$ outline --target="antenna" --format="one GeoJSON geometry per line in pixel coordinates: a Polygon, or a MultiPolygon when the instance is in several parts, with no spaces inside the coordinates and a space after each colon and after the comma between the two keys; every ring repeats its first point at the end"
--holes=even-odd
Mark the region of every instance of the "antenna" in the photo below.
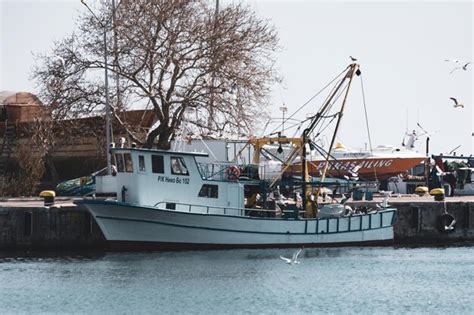
{"type": "Polygon", "coordinates": [[[462,146],[460,145],[458,145],[458,146],[451,150],[448,154],[449,156],[451,154],[459,148],[462,146]]]}
{"type": "Polygon", "coordinates": [[[408,122],[409,118],[408,107],[406,109],[406,132],[404,133],[408,133],[408,124],[409,124],[408,122]]]}
{"type": "Polygon", "coordinates": [[[417,122],[417,125],[425,134],[429,136],[430,134],[423,128],[419,122],[417,122]]]}

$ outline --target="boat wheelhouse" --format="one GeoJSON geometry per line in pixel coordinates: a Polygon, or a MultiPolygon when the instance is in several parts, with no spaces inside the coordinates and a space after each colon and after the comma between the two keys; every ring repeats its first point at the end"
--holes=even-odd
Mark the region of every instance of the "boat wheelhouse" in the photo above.
{"type": "MultiPolygon", "coordinates": [[[[142,149],[114,149],[113,154],[117,168],[116,181],[117,195],[120,201],[125,203],[152,206],[163,204],[166,209],[177,210],[183,203],[197,205],[208,204],[211,200],[213,206],[223,208],[244,208],[243,186],[240,182],[229,180],[225,174],[228,164],[218,164],[198,163],[196,157],[207,157],[206,153],[196,153],[176,152],[142,149]]],[[[210,209],[210,213],[220,213],[217,209],[210,209]]]]}

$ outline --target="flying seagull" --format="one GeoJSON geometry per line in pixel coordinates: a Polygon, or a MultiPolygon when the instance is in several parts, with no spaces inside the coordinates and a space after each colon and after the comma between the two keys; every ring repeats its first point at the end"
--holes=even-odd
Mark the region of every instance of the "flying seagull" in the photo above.
{"type": "Polygon", "coordinates": [[[292,258],[288,258],[281,256],[279,257],[287,263],[291,265],[295,264],[299,264],[300,263],[297,259],[299,255],[303,250],[303,248],[301,248],[294,252],[292,258]]]}
{"type": "Polygon", "coordinates": [[[457,67],[453,69],[450,73],[451,74],[455,71],[459,69],[461,69],[465,71],[469,70],[468,69],[467,67],[472,63],[470,62],[465,63],[462,67],[457,67]]]}
{"type": "Polygon", "coordinates": [[[458,102],[456,98],[452,97],[449,98],[452,100],[453,100],[455,104],[453,105],[455,108],[458,107],[464,108],[464,105],[459,103],[458,102]]]}
{"type": "Polygon", "coordinates": [[[350,56],[351,61],[355,62],[356,60],[357,62],[357,58],[355,58],[352,56],[350,56]]]}
{"type": "Polygon", "coordinates": [[[446,62],[450,62],[457,63],[462,62],[460,60],[456,59],[445,59],[446,62]]]}
{"type": "Polygon", "coordinates": [[[454,220],[449,224],[451,225],[445,225],[444,229],[446,230],[444,231],[449,231],[454,230],[456,222],[456,220],[454,220]]]}

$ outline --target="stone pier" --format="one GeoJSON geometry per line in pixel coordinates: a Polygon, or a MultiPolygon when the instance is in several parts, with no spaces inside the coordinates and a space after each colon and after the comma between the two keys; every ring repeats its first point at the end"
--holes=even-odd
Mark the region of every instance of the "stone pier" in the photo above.
{"type": "MultiPolygon", "coordinates": [[[[84,250],[107,250],[107,245],[101,230],[87,210],[75,205],[71,199],[57,199],[55,205],[50,207],[45,207],[40,199],[13,199],[0,201],[0,251],[45,250],[49,251],[84,250]]],[[[474,197],[447,198],[445,202],[434,201],[432,197],[411,197],[391,198],[390,205],[398,209],[396,222],[394,228],[394,244],[403,246],[432,245],[474,244],[474,197]],[[446,231],[439,228],[439,216],[446,212],[455,217],[456,223],[454,230],[446,231]]],[[[358,201],[348,202],[352,207],[366,205],[373,205],[381,202],[381,198],[376,198],[372,201],[358,201]]]]}

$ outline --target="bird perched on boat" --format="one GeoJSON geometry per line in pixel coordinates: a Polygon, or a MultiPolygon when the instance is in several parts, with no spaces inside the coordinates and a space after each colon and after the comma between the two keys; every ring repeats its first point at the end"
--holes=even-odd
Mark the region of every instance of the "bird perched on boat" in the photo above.
{"type": "Polygon", "coordinates": [[[456,98],[450,97],[450,99],[454,101],[455,104],[453,105],[455,108],[458,107],[464,108],[464,105],[459,103],[458,102],[456,98]]]}
{"type": "Polygon", "coordinates": [[[355,62],[356,60],[357,62],[357,58],[355,58],[352,56],[350,56],[351,61],[355,62]]]}
{"type": "Polygon", "coordinates": [[[303,250],[305,248],[301,248],[294,252],[291,259],[281,256],[279,257],[287,263],[291,265],[295,264],[299,264],[300,263],[297,259],[300,254],[303,250]]]}

